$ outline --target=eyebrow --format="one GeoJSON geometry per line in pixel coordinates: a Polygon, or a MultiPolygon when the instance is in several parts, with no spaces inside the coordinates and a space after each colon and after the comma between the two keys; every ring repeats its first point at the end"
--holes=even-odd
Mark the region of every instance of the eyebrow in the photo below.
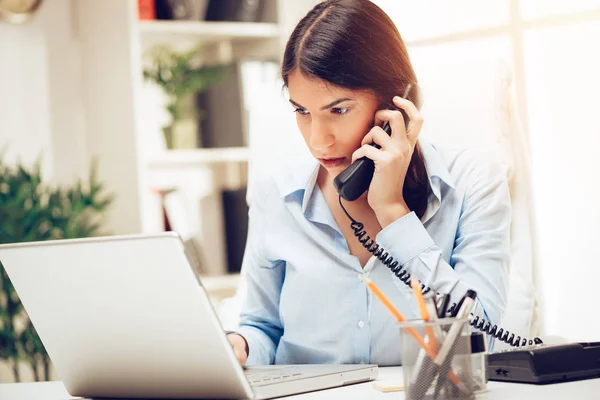
{"type": "MultiPolygon", "coordinates": [[[[342,99],[338,99],[322,107],[321,106],[321,110],[325,110],[329,108],[333,107],[343,102],[350,100],[353,100],[350,98],[340,98],[342,99]]],[[[291,99],[289,99],[289,102],[293,105],[299,108],[305,108],[291,99]]]]}

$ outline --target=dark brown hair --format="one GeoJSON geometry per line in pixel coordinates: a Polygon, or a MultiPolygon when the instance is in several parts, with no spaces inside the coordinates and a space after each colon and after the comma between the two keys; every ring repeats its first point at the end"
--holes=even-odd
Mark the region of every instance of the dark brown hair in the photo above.
{"type": "MultiPolygon", "coordinates": [[[[417,79],[409,58],[405,45],[397,28],[387,14],[369,0],[329,0],[317,4],[296,26],[286,45],[282,66],[282,78],[287,88],[289,74],[298,69],[305,75],[326,81],[337,86],[354,90],[371,89],[379,100],[381,109],[396,109],[391,99],[397,95],[402,95],[410,82],[413,88],[407,98],[420,109],[421,103],[419,95],[417,79]]],[[[408,170],[403,189],[404,198],[409,208],[421,218],[426,210],[429,184],[420,146],[416,145],[408,170]]]]}

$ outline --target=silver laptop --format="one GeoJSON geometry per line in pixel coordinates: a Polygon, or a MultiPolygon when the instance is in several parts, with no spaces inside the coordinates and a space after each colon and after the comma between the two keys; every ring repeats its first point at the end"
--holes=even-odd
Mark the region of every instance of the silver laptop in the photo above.
{"type": "Polygon", "coordinates": [[[377,365],[305,365],[241,368],[198,277],[187,259],[182,241],[175,232],[156,235],[135,235],[0,245],[0,258],[56,369],[58,375],[71,395],[87,397],[206,398],[241,398],[264,399],[372,380],[377,377],[377,365]]]}

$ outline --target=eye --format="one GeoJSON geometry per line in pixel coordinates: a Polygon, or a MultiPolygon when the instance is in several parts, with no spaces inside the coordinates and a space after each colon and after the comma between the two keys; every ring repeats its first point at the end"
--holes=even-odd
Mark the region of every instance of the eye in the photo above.
{"type": "Polygon", "coordinates": [[[331,109],[331,112],[335,114],[341,115],[346,114],[349,110],[349,108],[343,108],[335,107],[331,109]]]}
{"type": "Polygon", "coordinates": [[[299,114],[301,115],[305,115],[309,114],[307,110],[302,108],[296,108],[295,107],[294,112],[299,114]]]}

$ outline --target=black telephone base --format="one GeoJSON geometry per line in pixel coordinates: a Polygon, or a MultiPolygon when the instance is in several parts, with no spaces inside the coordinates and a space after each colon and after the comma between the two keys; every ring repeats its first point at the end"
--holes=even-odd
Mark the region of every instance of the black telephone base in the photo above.
{"type": "Polygon", "coordinates": [[[519,348],[493,353],[487,355],[487,371],[488,379],[495,381],[541,384],[555,383],[594,378],[600,378],[600,342],[592,343],[573,343],[554,345],[537,345],[523,348],[519,348]]]}

